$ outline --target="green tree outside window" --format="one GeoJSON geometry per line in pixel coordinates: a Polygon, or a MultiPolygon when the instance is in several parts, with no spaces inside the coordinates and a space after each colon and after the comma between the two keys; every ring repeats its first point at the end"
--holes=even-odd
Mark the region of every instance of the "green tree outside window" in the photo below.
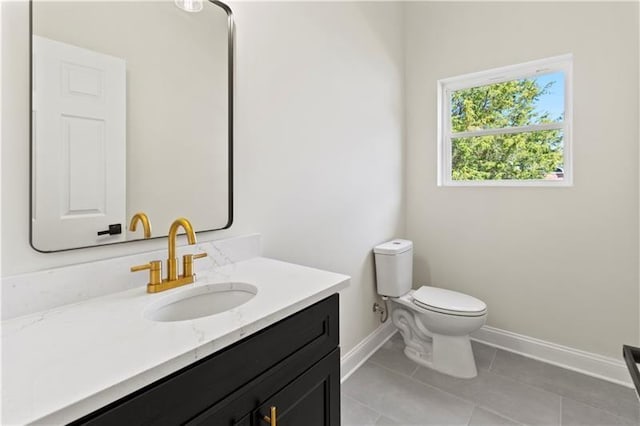
{"type": "MultiPolygon", "coordinates": [[[[558,82],[552,79],[529,78],[452,91],[450,100],[451,110],[451,120],[452,180],[519,180],[562,179],[563,160],[563,133],[561,129],[525,131],[509,133],[510,128],[552,123],[563,123],[563,111],[554,117],[546,108],[550,104],[545,100],[558,82]],[[505,129],[505,133],[475,136],[467,134],[463,137],[456,137],[456,133],[480,131],[489,129],[505,129]]],[[[555,74],[562,78],[562,73],[555,74]]]]}

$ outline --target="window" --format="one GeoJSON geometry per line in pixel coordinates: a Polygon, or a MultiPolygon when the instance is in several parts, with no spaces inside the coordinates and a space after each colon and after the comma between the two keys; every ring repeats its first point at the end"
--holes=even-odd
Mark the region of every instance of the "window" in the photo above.
{"type": "Polygon", "coordinates": [[[557,57],[445,79],[438,81],[438,186],[568,186],[572,184],[571,141],[571,83],[572,55],[565,55],[557,57]]]}

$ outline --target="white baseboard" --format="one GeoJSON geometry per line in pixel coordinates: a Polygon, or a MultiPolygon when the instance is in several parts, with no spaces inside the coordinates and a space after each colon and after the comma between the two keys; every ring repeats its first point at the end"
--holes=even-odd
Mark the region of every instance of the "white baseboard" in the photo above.
{"type": "Polygon", "coordinates": [[[341,384],[352,374],[377,350],[398,330],[389,319],[388,321],[382,324],[375,330],[352,349],[341,357],[341,384]]]}
{"type": "Polygon", "coordinates": [[[634,388],[626,366],[623,361],[537,339],[484,325],[481,329],[471,335],[471,339],[482,343],[561,367],[629,387],[634,388]]]}

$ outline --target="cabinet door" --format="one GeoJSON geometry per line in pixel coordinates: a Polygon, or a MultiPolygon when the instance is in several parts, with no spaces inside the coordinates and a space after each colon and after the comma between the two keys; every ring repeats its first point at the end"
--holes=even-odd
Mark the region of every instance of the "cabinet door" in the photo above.
{"type": "Polygon", "coordinates": [[[338,347],[328,355],[310,367],[301,360],[289,360],[284,362],[238,390],[188,422],[185,426],[267,426],[263,416],[269,415],[271,406],[276,406],[277,425],[311,426],[316,425],[339,425],[340,413],[340,353],[338,347]]]}
{"type": "Polygon", "coordinates": [[[269,424],[268,420],[274,409],[276,416],[276,425],[281,426],[340,426],[340,391],[339,350],[335,350],[329,355],[310,369],[269,398],[254,412],[253,421],[253,426],[264,426],[269,424]]]}

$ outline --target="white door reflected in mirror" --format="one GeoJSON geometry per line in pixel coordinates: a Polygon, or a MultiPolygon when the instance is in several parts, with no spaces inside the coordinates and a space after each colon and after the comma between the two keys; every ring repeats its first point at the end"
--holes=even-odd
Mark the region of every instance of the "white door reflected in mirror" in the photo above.
{"type": "Polygon", "coordinates": [[[97,234],[113,224],[124,224],[126,220],[125,200],[122,196],[126,190],[126,63],[122,59],[34,35],[33,40],[33,101],[32,105],[33,123],[33,170],[36,189],[33,193],[33,206],[32,225],[35,229],[34,244],[43,250],[55,250],[61,240],[75,246],[89,246],[107,242],[124,241],[126,228],[119,234],[97,234]]]}

